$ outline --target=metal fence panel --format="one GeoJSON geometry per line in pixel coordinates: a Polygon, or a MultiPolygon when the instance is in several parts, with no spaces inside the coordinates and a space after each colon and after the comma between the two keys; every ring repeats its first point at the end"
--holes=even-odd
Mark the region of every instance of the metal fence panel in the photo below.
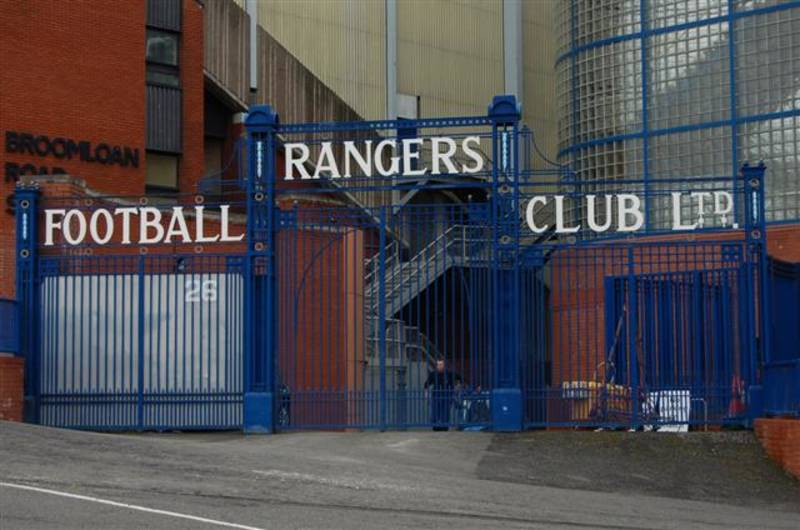
{"type": "Polygon", "coordinates": [[[241,425],[242,319],[243,279],[240,271],[228,270],[225,257],[184,258],[183,265],[199,269],[195,272],[164,273],[175,268],[175,257],[116,257],[44,258],[40,291],[41,300],[40,399],[40,422],[50,425],[105,429],[173,429],[237,427],[241,425]]]}

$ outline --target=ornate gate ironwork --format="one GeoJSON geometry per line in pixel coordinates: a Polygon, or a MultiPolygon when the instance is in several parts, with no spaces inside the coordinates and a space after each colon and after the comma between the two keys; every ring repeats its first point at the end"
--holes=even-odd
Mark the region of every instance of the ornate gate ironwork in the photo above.
{"type": "MultiPolygon", "coordinates": [[[[741,174],[643,183],[608,180],[578,181],[570,170],[536,158],[532,132],[519,125],[519,109],[513,97],[497,96],[484,117],[283,125],[270,107],[253,107],[245,121],[247,170],[236,179],[219,178],[213,194],[180,195],[166,202],[146,198],[74,197],[22,185],[16,193],[20,351],[27,357],[28,418],[50,425],[97,429],[196,429],[241,428],[249,432],[302,429],[447,427],[504,430],[549,426],[659,427],[745,421],[749,413],[748,388],[759,383],[760,354],[768,347],[764,279],[763,167],[744,167],[741,174]],[[592,216],[582,202],[589,194],[634,193],[641,189],[647,225],[624,238],[564,228],[592,216]],[[688,233],[670,233],[664,211],[674,192],[729,192],[736,206],[728,221],[688,233]],[[100,243],[75,242],[71,234],[49,241],[56,214],[65,226],[98,213],[99,209],[144,208],[161,220],[100,243]],[[535,196],[560,193],[562,204],[531,201],[535,196]],[[129,243],[159,228],[164,237],[129,243]],[[174,241],[184,228],[198,237],[174,241]],[[176,208],[186,212],[184,224],[174,220],[176,208]]],[[[600,215],[617,218],[618,205],[600,215]]]]}

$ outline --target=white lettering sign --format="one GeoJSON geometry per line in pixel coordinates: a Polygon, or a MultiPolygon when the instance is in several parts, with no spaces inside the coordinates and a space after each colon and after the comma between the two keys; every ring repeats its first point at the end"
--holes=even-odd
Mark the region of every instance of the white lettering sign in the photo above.
{"type": "MultiPolygon", "coordinates": [[[[634,194],[607,194],[599,198],[591,193],[583,196],[584,205],[565,202],[569,198],[564,195],[555,195],[550,198],[542,195],[534,196],[529,200],[525,209],[525,221],[531,231],[540,234],[548,230],[551,226],[540,221],[554,217],[554,232],[561,234],[573,234],[582,230],[585,226],[575,221],[583,216],[582,206],[585,206],[585,218],[587,230],[597,233],[603,233],[612,230],[618,232],[634,232],[643,228],[645,221],[642,198],[634,194]],[[536,212],[542,212],[551,201],[554,207],[537,220],[536,212]]],[[[678,193],[671,193],[672,222],[671,229],[675,231],[697,230],[708,224],[707,218],[715,216],[718,220],[715,226],[738,228],[737,223],[729,223],[733,209],[733,195],[726,191],[678,193]],[[683,216],[688,214],[693,215],[692,222],[688,222],[683,216]]]]}
{"type": "Polygon", "coordinates": [[[54,246],[58,234],[69,245],[77,245],[88,242],[100,245],[111,243],[116,237],[119,243],[124,245],[133,244],[142,245],[180,243],[233,243],[243,241],[245,234],[231,235],[230,216],[230,205],[221,205],[218,216],[209,215],[203,206],[195,206],[193,210],[194,230],[191,230],[183,206],[175,206],[168,210],[163,211],[155,207],[122,207],[112,210],[101,208],[89,213],[79,209],[46,209],[44,213],[45,227],[45,246],[54,246]],[[132,239],[132,226],[138,227],[136,240],[132,239]],[[213,224],[213,229],[205,227],[213,224]],[[133,220],[138,216],[138,222],[133,220]]]}
{"type": "Polygon", "coordinates": [[[284,143],[284,180],[312,180],[324,177],[334,179],[351,177],[357,168],[363,177],[404,175],[412,176],[480,173],[484,168],[484,158],[480,152],[480,136],[468,136],[457,140],[449,137],[386,139],[374,143],[371,139],[358,144],[347,140],[343,144],[342,160],[338,161],[331,141],[320,142],[313,158],[310,147],[303,143],[284,143]],[[430,150],[430,168],[422,159],[421,152],[430,150]],[[310,165],[314,167],[313,174],[309,169],[310,165]]]}

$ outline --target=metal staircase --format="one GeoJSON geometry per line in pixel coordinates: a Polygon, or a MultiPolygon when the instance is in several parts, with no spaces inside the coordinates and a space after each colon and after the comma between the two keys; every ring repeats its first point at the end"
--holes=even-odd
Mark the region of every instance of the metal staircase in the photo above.
{"type": "MultiPolygon", "coordinates": [[[[452,267],[478,263],[482,261],[488,262],[490,249],[490,239],[484,236],[485,230],[482,226],[454,225],[442,233],[408,261],[400,261],[396,242],[388,246],[385,255],[385,262],[383,283],[384,293],[383,301],[386,318],[392,318],[411,301],[452,267]]],[[[365,299],[368,312],[377,316],[379,311],[381,283],[379,261],[382,256],[378,254],[365,261],[365,299]]]]}
{"type": "MultiPolygon", "coordinates": [[[[420,251],[406,262],[401,259],[401,245],[396,241],[387,244],[383,253],[378,253],[364,261],[364,307],[366,327],[368,369],[373,377],[380,373],[380,330],[381,302],[383,306],[386,352],[382,362],[387,374],[388,390],[402,389],[412,391],[421,390],[422,384],[418,374],[427,374],[427,369],[441,353],[436,346],[418,327],[409,325],[398,317],[398,313],[451,268],[457,266],[482,266],[491,263],[492,244],[489,229],[482,226],[459,224],[450,227],[431,241],[420,251]]],[[[520,244],[531,247],[554,236],[551,231],[545,234],[534,234],[524,225],[521,230],[520,244]]],[[[519,221],[524,224],[524,214],[519,221]]]]}
{"type": "Polygon", "coordinates": [[[371,388],[380,381],[381,371],[385,372],[384,382],[388,391],[401,391],[420,394],[429,370],[441,353],[434,343],[416,326],[410,325],[396,316],[402,309],[453,266],[472,264],[488,258],[489,240],[483,238],[485,228],[465,225],[454,225],[442,233],[408,261],[401,261],[399,244],[394,242],[386,246],[383,255],[379,254],[365,260],[364,279],[365,284],[364,301],[367,360],[364,376],[365,386],[371,388]],[[381,302],[383,304],[385,355],[380,356],[381,334],[381,302]],[[384,266],[379,266],[382,258],[384,266]]]}

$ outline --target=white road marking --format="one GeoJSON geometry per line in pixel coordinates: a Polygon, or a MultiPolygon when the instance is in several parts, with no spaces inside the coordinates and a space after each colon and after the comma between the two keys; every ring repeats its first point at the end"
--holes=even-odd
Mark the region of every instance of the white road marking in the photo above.
{"type": "Polygon", "coordinates": [[[405,450],[409,445],[414,445],[418,443],[420,439],[414,438],[408,438],[410,439],[403,440],[396,442],[386,444],[386,447],[393,449],[405,450]]]}
{"type": "Polygon", "coordinates": [[[283,471],[274,469],[268,470],[253,470],[253,473],[270,478],[276,478],[282,481],[289,480],[308,483],[312,483],[340,488],[345,488],[358,490],[369,489],[386,489],[394,491],[419,491],[420,487],[412,487],[384,481],[379,481],[368,479],[352,477],[340,477],[334,478],[304,473],[283,471]]]}
{"type": "Polygon", "coordinates": [[[262,528],[249,526],[217,520],[186,514],[174,512],[114,501],[60,491],[13,483],[0,482],[0,487],[5,487],[36,492],[112,506],[149,513],[161,515],[232,528],[243,530],[265,530],[262,528]]]}

